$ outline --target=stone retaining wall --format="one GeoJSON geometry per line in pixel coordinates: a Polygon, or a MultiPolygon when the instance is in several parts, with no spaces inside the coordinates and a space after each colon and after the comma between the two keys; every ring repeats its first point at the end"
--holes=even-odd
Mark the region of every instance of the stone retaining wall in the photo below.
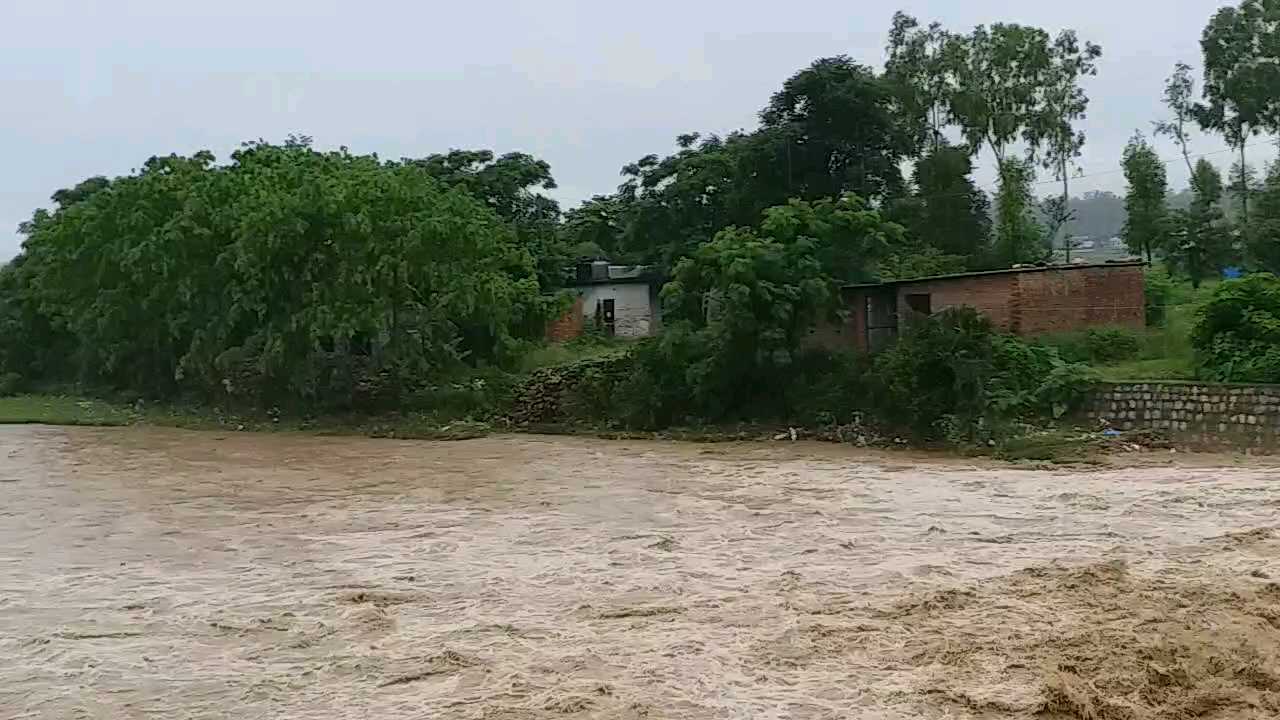
{"type": "Polygon", "coordinates": [[[1123,430],[1150,429],[1166,433],[1174,440],[1201,446],[1231,446],[1271,451],[1280,448],[1280,385],[1241,385],[1166,381],[1142,383],[1111,383],[1100,385],[1090,396],[1086,403],[1085,412],[1090,421],[1123,430]]]}

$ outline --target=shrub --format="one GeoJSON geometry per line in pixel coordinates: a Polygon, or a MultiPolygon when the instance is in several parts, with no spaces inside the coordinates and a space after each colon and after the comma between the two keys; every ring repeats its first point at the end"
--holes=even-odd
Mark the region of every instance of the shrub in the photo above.
{"type": "Polygon", "coordinates": [[[1117,327],[1088,329],[1085,334],[1085,341],[1090,361],[1096,363],[1107,363],[1133,359],[1139,355],[1142,347],[1141,338],[1138,333],[1127,328],[1117,327]]]}
{"type": "Polygon", "coordinates": [[[2,372],[0,375],[0,397],[5,397],[13,395],[17,393],[20,387],[22,378],[18,373],[12,372],[2,372]]]}
{"type": "Polygon", "coordinates": [[[1208,379],[1223,381],[1264,382],[1280,382],[1280,279],[1267,272],[1236,280],[1224,281],[1216,287],[1211,297],[1197,312],[1197,321],[1192,333],[1192,341],[1201,375],[1208,379]]]}
{"type": "Polygon", "coordinates": [[[871,371],[873,409],[878,419],[920,439],[962,442],[992,439],[1014,421],[1058,417],[1067,412],[1089,386],[1089,375],[1084,367],[1065,362],[1052,347],[1029,344],[996,331],[989,321],[970,308],[956,308],[914,323],[895,345],[878,356],[871,371]]]}
{"type": "Polygon", "coordinates": [[[1074,363],[1108,364],[1133,359],[1140,355],[1142,348],[1142,337],[1130,329],[1119,327],[1094,328],[1083,331],[1038,337],[1036,343],[1056,349],[1063,360],[1074,363]]]}
{"type": "Polygon", "coordinates": [[[782,420],[802,426],[813,427],[850,424],[865,408],[866,378],[868,359],[864,356],[846,352],[832,352],[821,350],[812,350],[802,354],[779,388],[784,407],[782,420]]]}

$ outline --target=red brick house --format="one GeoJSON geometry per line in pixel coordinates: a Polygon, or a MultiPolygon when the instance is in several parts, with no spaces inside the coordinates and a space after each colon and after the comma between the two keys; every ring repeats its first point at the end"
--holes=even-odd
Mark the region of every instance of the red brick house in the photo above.
{"type": "Polygon", "coordinates": [[[896,336],[913,315],[928,315],[950,307],[969,306],[979,310],[998,326],[1013,333],[1026,336],[1104,326],[1118,326],[1141,329],[1145,323],[1144,263],[1138,260],[1100,264],[1033,267],[949,275],[908,280],[846,286],[841,293],[850,316],[843,326],[819,330],[819,342],[866,350],[881,348],[896,336]]]}

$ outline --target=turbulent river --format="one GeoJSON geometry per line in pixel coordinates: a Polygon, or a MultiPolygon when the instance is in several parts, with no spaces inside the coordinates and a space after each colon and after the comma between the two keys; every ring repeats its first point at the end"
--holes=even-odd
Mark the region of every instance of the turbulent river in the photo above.
{"type": "Polygon", "coordinates": [[[0,426],[0,718],[797,718],[1280,718],[1280,475],[1274,468],[1162,466],[1034,471],[804,443],[710,445],[511,436],[447,443],[148,429],[66,429],[0,426]]]}

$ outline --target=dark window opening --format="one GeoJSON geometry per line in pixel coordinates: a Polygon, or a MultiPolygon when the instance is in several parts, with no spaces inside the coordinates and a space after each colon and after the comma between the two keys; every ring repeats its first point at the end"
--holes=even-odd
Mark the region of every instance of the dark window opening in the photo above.
{"type": "Polygon", "coordinates": [[[931,294],[907,294],[905,300],[909,309],[915,314],[927,316],[932,314],[931,303],[931,294]]]}
{"type": "Polygon", "coordinates": [[[604,299],[598,301],[595,315],[596,325],[597,329],[601,330],[608,336],[614,336],[616,331],[615,310],[615,299],[604,299]]]}

